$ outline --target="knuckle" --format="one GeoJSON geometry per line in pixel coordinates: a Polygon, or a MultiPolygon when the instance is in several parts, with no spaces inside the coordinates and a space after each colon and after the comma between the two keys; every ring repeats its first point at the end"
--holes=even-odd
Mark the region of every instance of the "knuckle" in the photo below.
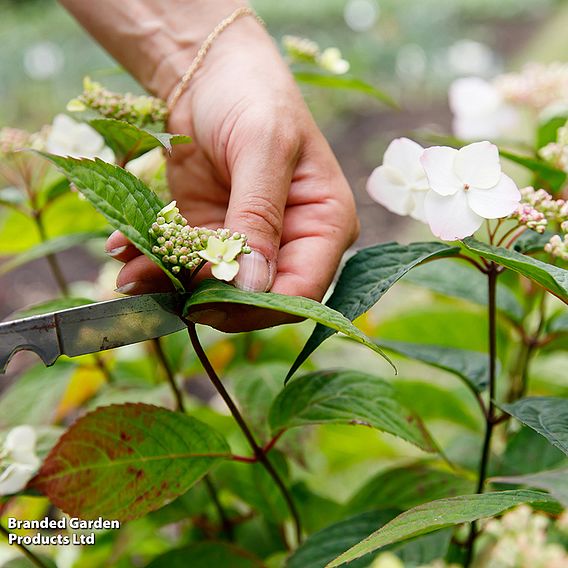
{"type": "Polygon", "coordinates": [[[279,240],[281,232],[282,222],[282,214],[278,207],[266,196],[259,194],[251,194],[241,203],[237,214],[235,220],[238,224],[253,228],[255,234],[259,235],[272,241],[279,240]]]}

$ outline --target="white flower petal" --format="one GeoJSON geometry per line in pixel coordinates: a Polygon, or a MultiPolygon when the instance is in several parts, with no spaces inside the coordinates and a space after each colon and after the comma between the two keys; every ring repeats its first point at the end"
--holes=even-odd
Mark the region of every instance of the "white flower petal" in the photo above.
{"type": "Polygon", "coordinates": [[[509,177],[501,173],[501,178],[496,186],[489,189],[481,189],[473,186],[467,193],[467,197],[470,208],[479,215],[487,219],[492,219],[504,217],[512,213],[517,207],[521,198],[520,192],[514,181],[509,177]]]}
{"type": "Polygon", "coordinates": [[[427,223],[426,219],[424,207],[424,203],[426,196],[429,193],[426,191],[412,191],[413,206],[410,212],[410,216],[415,219],[422,222],[427,223]]]}
{"type": "Polygon", "coordinates": [[[23,490],[36,471],[36,467],[23,464],[11,464],[0,476],[0,495],[9,495],[23,490]]]}
{"type": "Polygon", "coordinates": [[[399,175],[411,185],[419,189],[428,189],[428,183],[424,169],[420,161],[424,148],[412,140],[403,137],[403,138],[394,139],[389,145],[384,155],[383,164],[391,167],[399,172],[399,175]]]}
{"type": "Polygon", "coordinates": [[[235,259],[242,251],[243,243],[243,239],[230,239],[225,241],[226,249],[223,258],[224,261],[229,262],[235,259]]]}
{"type": "Polygon", "coordinates": [[[221,262],[212,266],[212,273],[215,278],[226,281],[231,281],[237,274],[239,270],[239,266],[238,261],[234,260],[230,262],[221,262]]]}
{"type": "Polygon", "coordinates": [[[28,425],[23,425],[13,428],[7,435],[4,444],[4,449],[10,453],[16,450],[26,450],[33,451],[36,443],[36,434],[34,428],[28,425]]]}
{"type": "Polygon", "coordinates": [[[502,135],[501,129],[499,123],[499,117],[493,114],[491,114],[483,117],[455,115],[452,124],[452,131],[456,137],[465,140],[480,140],[496,138],[502,135]]]}
{"type": "Polygon", "coordinates": [[[433,191],[427,193],[424,204],[425,213],[427,221],[434,235],[444,240],[451,241],[472,235],[483,223],[483,218],[472,211],[469,206],[466,195],[464,191],[459,191],[455,194],[450,196],[441,196],[433,191]]]}
{"type": "Polygon", "coordinates": [[[454,166],[455,171],[462,182],[478,188],[487,189],[496,185],[499,181],[501,173],[501,167],[499,157],[499,152],[497,146],[487,141],[481,141],[466,146],[460,149],[455,159],[454,166]]]}
{"type": "Polygon", "coordinates": [[[390,211],[399,215],[408,215],[412,208],[411,191],[397,169],[384,165],[375,169],[369,178],[367,184],[367,190],[372,199],[382,205],[390,211]]]}
{"type": "Polygon", "coordinates": [[[200,255],[204,258],[213,262],[217,261],[222,258],[226,251],[226,243],[219,238],[214,236],[209,237],[205,251],[200,251],[200,255]],[[205,252],[208,256],[208,257],[201,255],[201,252],[205,252]]]}
{"type": "Polygon", "coordinates": [[[454,169],[454,161],[458,153],[457,149],[441,146],[436,146],[428,148],[424,151],[421,157],[421,162],[432,190],[440,195],[453,195],[457,191],[463,187],[463,183],[456,175],[454,169]]]}

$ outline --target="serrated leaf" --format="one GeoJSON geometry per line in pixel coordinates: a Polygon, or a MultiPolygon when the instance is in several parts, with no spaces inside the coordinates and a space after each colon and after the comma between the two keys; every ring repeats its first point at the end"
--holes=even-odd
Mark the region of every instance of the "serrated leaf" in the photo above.
{"type": "MultiPolygon", "coordinates": [[[[488,300],[486,276],[474,268],[454,260],[441,260],[433,264],[426,264],[417,267],[405,276],[404,281],[427,288],[443,295],[467,300],[479,305],[486,306],[488,300]]],[[[509,288],[498,282],[497,287],[497,309],[515,322],[520,322],[524,315],[523,307],[509,288]]]]}
{"type": "Polygon", "coordinates": [[[539,159],[525,156],[499,148],[499,152],[502,157],[520,165],[528,169],[534,173],[539,181],[549,188],[552,192],[556,192],[560,190],[566,181],[566,173],[552,166],[546,162],[539,159]]]}
{"type": "Polygon", "coordinates": [[[334,568],[346,562],[350,562],[387,545],[402,541],[458,524],[474,521],[483,518],[494,516],[522,503],[533,504],[537,503],[551,506],[555,505],[555,500],[543,493],[525,490],[513,490],[499,492],[461,496],[433,501],[417,507],[403,513],[329,563],[326,568],[334,568]]]}
{"type": "Polygon", "coordinates": [[[506,476],[492,477],[489,481],[493,483],[500,483],[520,485],[526,485],[530,487],[547,491],[556,499],[566,507],[568,507],[568,468],[555,469],[557,470],[543,471],[532,474],[517,476],[506,476]]]}
{"type": "Polygon", "coordinates": [[[94,160],[69,158],[46,154],[42,154],[56,165],[88,200],[108,221],[114,228],[119,230],[142,252],[163,269],[178,290],[184,290],[181,282],[169,271],[164,267],[160,259],[152,253],[152,245],[148,232],[163,204],[157,196],[142,182],[133,175],[121,168],[98,159],[94,160]]]}
{"type": "Polygon", "coordinates": [[[189,416],[147,404],[125,404],[102,407],[86,415],[73,424],[50,453],[32,484],[36,488],[48,496],[52,503],[70,515],[86,519],[101,517],[123,521],[140,517],[151,511],[159,508],[185,492],[205,474],[217,462],[229,455],[229,447],[221,435],[205,424],[189,416]]]}
{"type": "Polygon", "coordinates": [[[437,499],[452,497],[471,492],[474,488],[474,480],[440,468],[426,462],[417,462],[380,472],[367,481],[350,500],[346,507],[350,513],[358,513],[372,509],[380,509],[388,507],[393,507],[403,510],[437,499]]]}
{"type": "Polygon", "coordinates": [[[563,269],[511,250],[500,247],[495,247],[469,237],[463,240],[463,244],[471,251],[476,253],[480,256],[519,273],[535,282],[556,296],[564,302],[568,304],[568,271],[563,269]]]}
{"type": "Polygon", "coordinates": [[[65,362],[59,362],[56,367],[47,368],[42,364],[26,371],[7,389],[0,395],[0,428],[14,427],[21,424],[28,424],[32,426],[50,425],[54,420],[56,415],[57,407],[65,392],[71,376],[76,366],[65,362]]]}
{"type": "Polygon", "coordinates": [[[356,371],[316,371],[291,382],[275,399],[269,412],[269,422],[273,433],[290,428],[314,424],[349,424],[369,426],[401,438],[429,452],[437,451],[436,447],[419,418],[403,407],[396,398],[396,391],[389,383],[372,375],[356,371]]]}
{"type": "Polygon", "coordinates": [[[531,428],[543,436],[552,444],[563,452],[568,456],[568,399],[551,397],[531,397],[522,399],[510,404],[501,404],[500,408],[527,426],[531,428]]]}
{"type": "Polygon", "coordinates": [[[257,558],[248,552],[233,545],[222,542],[200,542],[191,544],[182,548],[171,550],[157,557],[148,564],[145,568],[186,568],[190,566],[192,568],[263,568],[264,564],[257,558]]]}
{"type": "Polygon", "coordinates": [[[3,275],[13,270],[30,262],[46,256],[62,252],[76,246],[84,244],[98,238],[104,238],[108,236],[108,232],[104,231],[99,231],[95,232],[88,232],[71,234],[58,237],[40,243],[25,251],[0,265],[0,275],[3,275]]]}
{"type": "Polygon", "coordinates": [[[93,300],[84,298],[68,297],[48,301],[38,304],[19,310],[11,315],[9,319],[16,319],[39,315],[86,305],[93,303],[93,300]]]}
{"type": "MultiPolygon", "coordinates": [[[[362,249],[347,261],[330,298],[326,303],[328,307],[338,311],[351,321],[367,311],[401,278],[413,268],[425,261],[459,253],[459,248],[435,242],[425,243],[414,243],[406,245],[390,242],[362,249]]],[[[317,325],[287,375],[287,381],[302,364],[317,348],[321,343],[334,334],[333,330],[321,325],[317,325]]]]}
{"type": "Polygon", "coordinates": [[[165,133],[153,132],[149,130],[140,128],[132,124],[125,121],[108,118],[98,118],[89,121],[89,124],[104,138],[106,143],[114,152],[118,163],[122,164],[132,160],[157,147],[161,146],[171,153],[172,145],[192,142],[191,138],[183,135],[176,135],[165,133]]]}
{"type": "Polygon", "coordinates": [[[479,352],[436,345],[387,340],[375,340],[379,346],[409,358],[414,359],[451,373],[462,379],[468,387],[477,392],[482,392],[487,387],[489,380],[489,363],[487,354],[479,352]]]}
{"type": "Polygon", "coordinates": [[[202,306],[210,304],[235,303],[278,311],[313,320],[319,324],[341,332],[351,339],[366,346],[382,356],[392,365],[390,359],[362,332],[340,313],[316,301],[303,297],[271,293],[258,293],[246,292],[212,279],[202,282],[186,301],[184,309],[184,316],[189,317],[193,311],[197,311],[202,306]]]}
{"type": "Polygon", "coordinates": [[[398,109],[399,106],[390,95],[363,81],[357,78],[349,76],[328,75],[315,72],[298,71],[294,73],[295,79],[299,82],[324,88],[353,90],[370,96],[382,102],[392,108],[398,109]]]}

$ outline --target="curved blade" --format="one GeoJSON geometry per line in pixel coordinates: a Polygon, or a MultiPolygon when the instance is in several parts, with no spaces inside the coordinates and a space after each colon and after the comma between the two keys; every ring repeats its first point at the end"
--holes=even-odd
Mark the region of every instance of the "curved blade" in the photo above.
{"type": "Polygon", "coordinates": [[[31,350],[38,354],[46,365],[52,365],[62,353],[71,357],[105,350],[143,341],[172,333],[185,328],[186,324],[181,318],[182,298],[176,293],[157,293],[122,298],[69,309],[0,324],[0,373],[4,372],[5,368],[13,354],[21,350],[31,350]]]}

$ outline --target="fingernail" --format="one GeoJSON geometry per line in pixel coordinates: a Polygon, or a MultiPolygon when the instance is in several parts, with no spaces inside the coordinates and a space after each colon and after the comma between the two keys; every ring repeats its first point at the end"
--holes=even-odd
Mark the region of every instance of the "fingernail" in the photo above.
{"type": "Polygon", "coordinates": [[[112,257],[116,257],[118,256],[127,250],[128,246],[129,245],[125,245],[109,250],[105,251],[108,256],[112,257]]]}
{"type": "Polygon", "coordinates": [[[116,288],[115,291],[117,293],[124,294],[128,294],[133,291],[136,287],[138,283],[136,282],[130,282],[132,283],[128,283],[116,288]]]}
{"type": "Polygon", "coordinates": [[[254,250],[249,254],[244,254],[240,257],[239,262],[240,267],[237,275],[234,280],[236,287],[244,291],[255,292],[263,292],[267,291],[271,288],[273,281],[273,276],[270,264],[266,258],[259,252],[254,250]]]}
{"type": "Polygon", "coordinates": [[[228,315],[226,312],[219,310],[207,309],[192,313],[189,317],[191,320],[204,325],[208,325],[215,328],[221,327],[228,319],[228,315]]]}

